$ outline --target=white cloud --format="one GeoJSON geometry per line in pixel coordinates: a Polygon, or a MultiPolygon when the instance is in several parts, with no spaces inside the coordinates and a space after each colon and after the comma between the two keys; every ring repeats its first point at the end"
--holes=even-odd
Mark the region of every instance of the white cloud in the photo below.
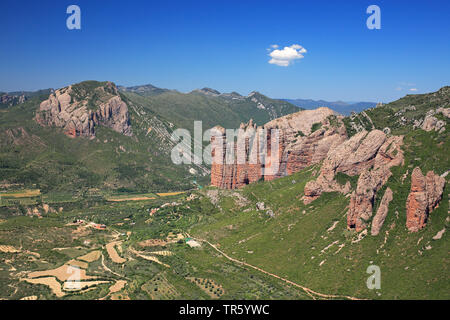
{"type": "Polygon", "coordinates": [[[274,44],[270,46],[271,48],[276,49],[279,47],[277,44],[274,44]]]}
{"type": "Polygon", "coordinates": [[[304,58],[303,54],[308,51],[299,44],[294,44],[288,47],[284,47],[282,50],[278,49],[278,45],[274,45],[270,46],[275,49],[268,54],[271,58],[269,61],[270,64],[274,64],[280,66],[288,66],[295,60],[304,58]]]}
{"type": "Polygon", "coordinates": [[[397,91],[401,91],[405,90],[407,91],[414,92],[418,91],[418,88],[414,87],[416,86],[416,84],[408,82],[399,82],[397,87],[394,89],[397,91]]]}

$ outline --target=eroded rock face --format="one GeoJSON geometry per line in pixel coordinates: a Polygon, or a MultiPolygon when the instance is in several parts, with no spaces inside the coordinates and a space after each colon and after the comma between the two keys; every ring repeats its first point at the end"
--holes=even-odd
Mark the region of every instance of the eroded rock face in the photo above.
{"type": "Polygon", "coordinates": [[[402,143],[402,137],[395,136],[388,138],[385,133],[379,130],[374,130],[370,132],[364,131],[360,132],[335,148],[330,150],[321,168],[319,177],[314,181],[309,181],[305,187],[305,194],[303,198],[304,203],[307,204],[317,198],[323,192],[331,192],[336,191],[344,194],[350,192],[350,184],[340,185],[335,179],[336,173],[341,172],[350,176],[360,175],[365,171],[374,168],[373,172],[371,171],[362,177],[361,184],[366,180],[371,182],[371,187],[378,188],[378,180],[387,181],[390,175],[390,170],[383,170],[399,164],[403,161],[403,154],[400,147],[402,143]],[[312,189],[315,194],[310,194],[312,189]]]}
{"type": "Polygon", "coordinates": [[[429,171],[425,177],[419,167],[416,167],[413,171],[411,177],[411,189],[406,202],[406,213],[407,217],[406,226],[409,231],[416,232],[426,226],[429,215],[438,205],[441,199],[445,183],[445,179],[436,174],[432,171],[429,171]]]}
{"type": "Polygon", "coordinates": [[[100,86],[94,89],[92,94],[96,97],[95,101],[89,94],[80,97],[71,86],[57,90],[48,97],[50,98],[42,102],[36,114],[36,121],[43,126],[53,126],[63,128],[65,134],[73,137],[80,136],[95,137],[95,127],[100,125],[108,127],[119,133],[126,135],[132,135],[127,105],[121,99],[116,87],[113,83],[108,82],[105,86],[100,86]]]}
{"type": "Polygon", "coordinates": [[[270,180],[294,173],[310,165],[318,163],[324,159],[330,150],[344,141],[347,137],[345,129],[340,116],[337,116],[330,108],[319,108],[315,110],[305,110],[273,120],[262,127],[256,127],[252,121],[240,127],[241,131],[237,139],[245,142],[231,147],[226,141],[226,133],[224,128],[216,127],[220,137],[213,137],[211,141],[213,158],[211,173],[211,184],[221,188],[231,189],[238,188],[261,179],[270,180]],[[249,131],[257,132],[263,129],[265,130],[262,135],[257,134],[255,139],[247,139],[249,131]],[[227,158],[227,151],[234,150],[231,160],[227,158]],[[278,143],[275,143],[277,139],[275,129],[278,129],[278,143]],[[237,159],[248,159],[244,163],[237,159]],[[261,147],[265,144],[266,148],[261,147]]]}
{"type": "Polygon", "coordinates": [[[450,118],[450,108],[445,108],[441,107],[437,109],[436,112],[437,113],[443,113],[441,114],[448,118],[450,118]]]}
{"type": "Polygon", "coordinates": [[[346,130],[340,118],[329,108],[319,108],[315,110],[308,110],[302,111],[293,115],[289,115],[272,121],[264,126],[267,130],[278,128],[281,130],[282,142],[282,149],[278,160],[280,169],[275,176],[266,175],[266,180],[293,174],[306,167],[320,162],[326,157],[329,151],[344,142],[347,138],[346,130]]]}
{"type": "Polygon", "coordinates": [[[337,191],[345,194],[349,192],[351,188],[349,181],[344,185],[339,184],[335,178],[337,173],[341,172],[347,175],[352,176],[359,175],[356,190],[351,193],[349,209],[347,215],[347,228],[360,231],[366,228],[372,216],[374,200],[377,192],[387,181],[392,174],[390,170],[391,167],[400,165],[403,161],[403,154],[401,147],[404,138],[400,136],[393,136],[389,137],[383,132],[379,130],[373,130],[369,132],[363,131],[357,134],[334,149],[330,150],[322,166],[319,177],[314,181],[308,182],[305,187],[303,200],[306,205],[321,196],[321,192],[328,192],[337,191]]]}
{"type": "Polygon", "coordinates": [[[350,206],[347,216],[348,228],[355,228],[357,232],[365,229],[372,215],[373,209],[373,205],[376,193],[387,181],[392,174],[390,170],[391,167],[400,165],[403,161],[403,153],[400,147],[402,144],[402,137],[393,136],[386,139],[382,146],[378,150],[371,167],[366,168],[359,176],[356,190],[352,194],[350,200],[350,206]]]}
{"type": "Polygon", "coordinates": [[[356,229],[358,232],[366,228],[368,222],[372,215],[375,196],[377,190],[382,186],[383,180],[383,173],[379,168],[377,174],[375,174],[370,171],[366,170],[360,175],[356,190],[352,192],[350,199],[350,204],[347,216],[347,226],[351,229],[356,229]]]}
{"type": "Polygon", "coordinates": [[[308,204],[316,199],[320,197],[323,191],[322,186],[321,184],[314,180],[312,180],[305,185],[304,192],[305,196],[304,203],[308,204]]]}
{"type": "Polygon", "coordinates": [[[24,95],[15,95],[4,94],[0,95],[0,105],[6,105],[11,106],[23,103],[27,100],[27,97],[24,95]]]}
{"type": "Polygon", "coordinates": [[[211,167],[211,184],[220,188],[227,189],[233,189],[241,187],[247,184],[255,182],[261,179],[263,170],[259,160],[259,153],[253,153],[251,157],[248,153],[250,145],[257,151],[259,142],[256,138],[252,141],[245,139],[245,134],[253,132],[257,129],[251,120],[247,125],[241,125],[241,130],[239,139],[244,139],[246,144],[238,144],[231,145],[227,143],[225,128],[219,127],[214,127],[215,133],[211,138],[212,154],[213,161],[211,167]],[[231,148],[233,148],[232,152],[227,154],[231,148]],[[239,157],[240,162],[236,161],[239,157]],[[251,162],[249,158],[253,158],[251,162]]]}
{"type": "Polygon", "coordinates": [[[442,128],[445,127],[445,122],[441,120],[439,120],[435,117],[430,115],[428,116],[426,116],[423,122],[421,127],[423,130],[428,131],[428,132],[433,130],[438,131],[442,128]]]}
{"type": "Polygon", "coordinates": [[[371,235],[373,236],[378,235],[383,225],[386,218],[388,212],[389,204],[393,199],[393,194],[392,190],[388,187],[385,192],[382,199],[379,207],[372,221],[371,231],[371,235]]]}

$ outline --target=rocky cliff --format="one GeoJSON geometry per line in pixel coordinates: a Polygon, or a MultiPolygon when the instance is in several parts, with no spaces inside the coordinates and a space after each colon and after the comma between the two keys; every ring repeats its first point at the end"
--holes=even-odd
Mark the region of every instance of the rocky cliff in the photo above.
{"type": "Polygon", "coordinates": [[[53,126],[63,128],[65,134],[74,137],[78,136],[95,137],[95,128],[100,125],[111,128],[115,131],[125,135],[132,135],[127,104],[121,98],[116,86],[111,82],[104,82],[104,83],[89,81],[60,89],[51,94],[48,99],[42,102],[36,114],[36,121],[43,126],[53,126]]]}
{"type": "Polygon", "coordinates": [[[0,94],[0,106],[2,106],[3,105],[8,107],[23,103],[27,100],[27,97],[23,94],[17,95],[5,94],[0,94]]]}
{"type": "Polygon", "coordinates": [[[425,177],[419,167],[416,167],[411,174],[411,189],[406,202],[406,213],[407,217],[406,226],[410,231],[416,232],[426,226],[429,215],[438,205],[441,199],[445,183],[445,179],[436,174],[432,171],[429,171],[425,177]]]}
{"type": "Polygon", "coordinates": [[[359,231],[367,227],[367,221],[371,218],[373,210],[373,205],[376,193],[387,181],[391,175],[390,167],[400,165],[403,161],[403,153],[400,147],[403,142],[403,137],[399,136],[393,136],[389,137],[383,132],[379,130],[374,130],[370,132],[364,131],[357,134],[334,149],[330,151],[321,168],[319,177],[315,180],[308,182],[305,187],[303,201],[307,204],[318,198],[324,192],[328,192],[337,191],[345,194],[350,192],[351,187],[348,181],[344,186],[337,182],[335,178],[337,173],[341,172],[350,176],[354,176],[359,175],[356,190],[351,193],[349,209],[347,215],[347,227],[359,231]]]}
{"type": "Polygon", "coordinates": [[[218,187],[226,189],[233,189],[241,187],[247,184],[255,182],[263,178],[263,167],[260,160],[258,151],[260,142],[259,139],[251,139],[247,138],[247,134],[255,133],[258,129],[251,119],[248,124],[241,124],[238,138],[236,139],[240,140],[244,139],[245,143],[240,145],[236,144],[231,145],[227,142],[225,129],[221,127],[215,127],[217,135],[212,137],[211,141],[212,149],[212,155],[213,161],[211,167],[211,184],[218,187]],[[237,158],[245,160],[238,164],[237,158]],[[250,149],[254,150],[251,153],[250,149]]]}
{"type": "Polygon", "coordinates": [[[374,217],[372,221],[371,234],[372,236],[378,235],[382,227],[387,216],[389,207],[389,203],[393,200],[393,194],[392,190],[388,187],[385,192],[382,199],[375,216],[374,217]]]}
{"type": "Polygon", "coordinates": [[[268,180],[292,174],[308,166],[318,163],[324,159],[330,150],[343,142],[347,138],[345,128],[339,116],[329,108],[319,108],[315,110],[305,110],[270,121],[262,127],[258,127],[251,121],[247,124],[242,124],[236,141],[245,141],[245,143],[231,145],[226,140],[226,130],[216,126],[220,139],[213,137],[211,142],[213,159],[211,170],[211,184],[221,188],[231,189],[238,188],[261,179],[268,180]],[[263,128],[262,135],[256,135],[256,139],[248,139],[252,132],[256,132],[263,128]],[[275,128],[277,132],[278,142],[275,147],[275,128]],[[244,163],[237,159],[245,159],[244,163]],[[232,158],[227,158],[227,152],[232,158]]]}
{"type": "MultiPolygon", "coordinates": [[[[391,135],[376,129],[369,131],[364,129],[348,139],[346,130],[341,117],[328,108],[319,109],[302,111],[270,121],[262,127],[258,127],[252,122],[241,126],[237,141],[244,139],[245,144],[230,144],[227,140],[226,129],[218,128],[220,138],[216,141],[212,139],[213,161],[211,173],[211,184],[220,188],[235,189],[260,180],[270,180],[297,172],[306,167],[323,162],[318,177],[306,184],[302,199],[305,204],[309,204],[326,192],[340,192],[349,196],[349,205],[347,213],[347,228],[362,231],[372,225],[371,234],[376,236],[382,227],[387,215],[390,201],[395,197],[390,188],[386,189],[374,218],[374,204],[377,193],[387,182],[392,175],[390,168],[404,164],[403,136],[391,135]],[[358,176],[357,184],[353,189],[348,178],[344,184],[338,177],[340,173],[346,176],[358,176]],[[263,135],[253,140],[246,138],[249,131],[256,131],[265,128],[263,135]],[[273,129],[279,129],[279,145],[276,150],[273,144],[273,129]],[[268,169],[275,163],[275,172],[268,169]],[[257,149],[256,155],[250,151],[257,149]],[[262,143],[266,145],[265,149],[261,147],[262,143]],[[249,159],[256,159],[251,164],[249,159]],[[238,159],[246,159],[240,163],[238,159]]],[[[442,196],[445,179],[429,171],[425,178],[417,167],[413,172],[411,192],[407,202],[407,226],[410,231],[417,231],[425,225],[428,215],[438,204],[442,196]]],[[[440,109],[441,114],[446,115],[446,109],[440,109]]]]}

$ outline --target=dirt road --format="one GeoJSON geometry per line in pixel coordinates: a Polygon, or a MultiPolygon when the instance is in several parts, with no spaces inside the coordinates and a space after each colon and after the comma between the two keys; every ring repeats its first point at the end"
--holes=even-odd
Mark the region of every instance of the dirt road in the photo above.
{"type": "Polygon", "coordinates": [[[326,299],[339,299],[360,300],[364,300],[355,297],[344,295],[336,295],[326,294],[320,293],[306,287],[284,278],[247,263],[236,259],[229,256],[208,241],[203,239],[197,239],[192,237],[189,235],[187,236],[191,238],[201,242],[206,243],[222,255],[227,259],[231,261],[251,268],[259,271],[270,276],[280,280],[284,282],[299,288],[306,292],[312,299],[316,299],[318,297],[326,299]]]}

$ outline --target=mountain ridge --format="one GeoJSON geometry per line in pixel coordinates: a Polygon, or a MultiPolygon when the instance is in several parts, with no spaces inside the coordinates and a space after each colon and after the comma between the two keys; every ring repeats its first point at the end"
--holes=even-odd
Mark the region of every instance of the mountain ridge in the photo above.
{"type": "Polygon", "coordinates": [[[347,116],[354,112],[360,112],[368,108],[374,107],[379,103],[371,102],[352,102],[336,101],[332,102],[323,100],[303,99],[281,99],[291,103],[299,107],[306,109],[314,109],[320,107],[328,107],[342,114],[347,116]]]}

